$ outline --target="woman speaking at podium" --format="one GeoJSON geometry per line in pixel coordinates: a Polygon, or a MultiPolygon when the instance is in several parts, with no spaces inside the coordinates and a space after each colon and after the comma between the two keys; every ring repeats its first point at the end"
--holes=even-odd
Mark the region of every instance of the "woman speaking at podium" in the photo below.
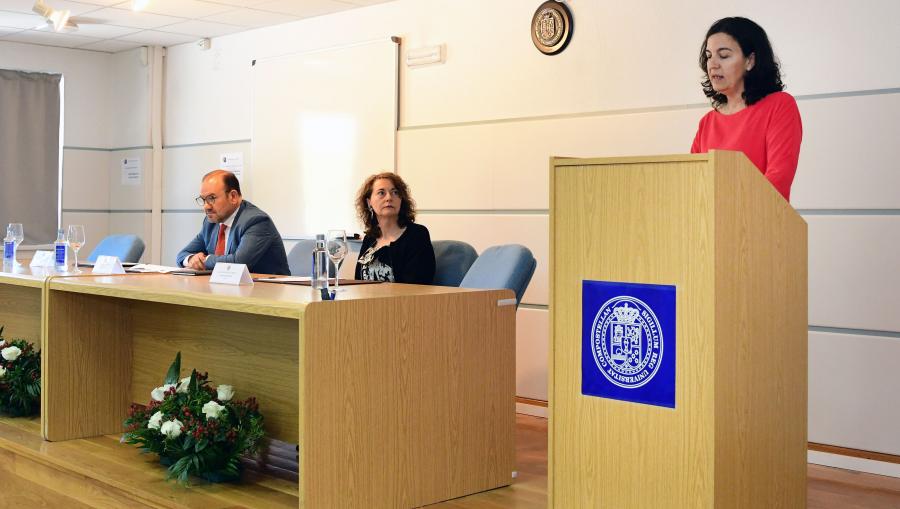
{"type": "Polygon", "coordinates": [[[802,135],[801,118],[794,98],[784,91],[779,65],[765,31],[753,21],[740,17],[728,17],[717,21],[709,28],[701,48],[699,63],[706,76],[702,84],[704,93],[711,101],[713,109],[702,118],[691,149],[691,153],[704,153],[714,149],[742,151],[788,201],[790,197],[790,189],[796,172],[802,135]]]}

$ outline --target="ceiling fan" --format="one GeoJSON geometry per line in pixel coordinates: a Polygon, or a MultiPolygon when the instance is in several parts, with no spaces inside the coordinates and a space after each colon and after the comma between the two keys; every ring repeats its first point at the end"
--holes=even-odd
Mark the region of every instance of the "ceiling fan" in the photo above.
{"type": "MultiPolygon", "coordinates": [[[[32,11],[45,18],[47,25],[52,27],[57,32],[78,30],[78,23],[87,24],[94,24],[103,23],[103,21],[97,19],[82,17],[71,17],[70,10],[61,10],[55,9],[46,4],[44,0],[35,0],[32,11]]],[[[132,5],[132,10],[137,11],[143,10],[150,0],[135,0],[132,5]]]]}
{"type": "Polygon", "coordinates": [[[77,30],[78,26],[76,22],[70,18],[70,10],[57,10],[45,4],[43,0],[36,0],[34,5],[32,11],[45,18],[47,24],[53,27],[54,31],[59,32],[65,29],[77,30]]]}

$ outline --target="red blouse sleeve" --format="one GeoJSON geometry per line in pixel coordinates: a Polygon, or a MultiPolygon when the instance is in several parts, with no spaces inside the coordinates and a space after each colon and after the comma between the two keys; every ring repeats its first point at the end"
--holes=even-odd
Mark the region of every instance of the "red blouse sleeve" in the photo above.
{"type": "Polygon", "coordinates": [[[783,94],[783,98],[775,105],[766,134],[766,152],[767,162],[765,176],[782,195],[789,201],[791,187],[797,168],[802,135],[802,126],[800,114],[795,100],[789,94],[783,94]]]}

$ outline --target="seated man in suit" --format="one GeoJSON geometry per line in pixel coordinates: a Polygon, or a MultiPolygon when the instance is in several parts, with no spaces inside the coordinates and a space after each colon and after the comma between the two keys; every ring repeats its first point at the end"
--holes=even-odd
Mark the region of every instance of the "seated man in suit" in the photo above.
{"type": "Polygon", "coordinates": [[[282,239],[273,222],[267,214],[242,197],[239,182],[233,173],[223,170],[214,170],[203,177],[199,196],[195,199],[203,208],[206,215],[199,234],[177,255],[177,265],[199,270],[210,270],[219,262],[246,264],[251,272],[286,275],[290,275],[286,253],[282,239]]]}

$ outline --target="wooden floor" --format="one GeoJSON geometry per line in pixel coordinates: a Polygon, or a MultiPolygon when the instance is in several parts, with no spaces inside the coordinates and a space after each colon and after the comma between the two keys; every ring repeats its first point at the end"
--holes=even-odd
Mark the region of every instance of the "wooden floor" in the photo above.
{"type": "MultiPolygon", "coordinates": [[[[517,414],[517,459],[518,477],[510,487],[490,491],[430,506],[428,508],[451,509],[498,509],[505,508],[528,509],[547,508],[547,419],[517,414]]],[[[856,472],[810,464],[808,468],[808,509],[900,509],[900,479],[896,478],[856,472]]]]}
{"type": "MultiPolygon", "coordinates": [[[[205,509],[244,507],[297,507],[297,481],[270,478],[247,472],[243,485],[209,485],[201,489],[183,489],[163,480],[164,472],[153,457],[136,454],[135,448],[119,444],[117,435],[49,444],[40,440],[38,419],[0,419],[0,441],[9,447],[0,449],[0,485],[12,479],[21,487],[25,483],[33,488],[0,493],[0,507],[65,507],[72,509],[83,507],[193,507],[205,509]],[[118,488],[136,485],[146,488],[138,491],[118,488]],[[68,465],[65,476],[61,475],[60,465],[68,465]],[[80,476],[80,470],[92,472],[90,477],[80,476]]],[[[519,414],[517,418],[517,461],[518,475],[511,486],[429,506],[441,509],[542,509],[547,507],[547,420],[519,414]]],[[[808,508],[813,509],[861,509],[900,508],[900,479],[813,465],[808,465],[808,508]]]]}

